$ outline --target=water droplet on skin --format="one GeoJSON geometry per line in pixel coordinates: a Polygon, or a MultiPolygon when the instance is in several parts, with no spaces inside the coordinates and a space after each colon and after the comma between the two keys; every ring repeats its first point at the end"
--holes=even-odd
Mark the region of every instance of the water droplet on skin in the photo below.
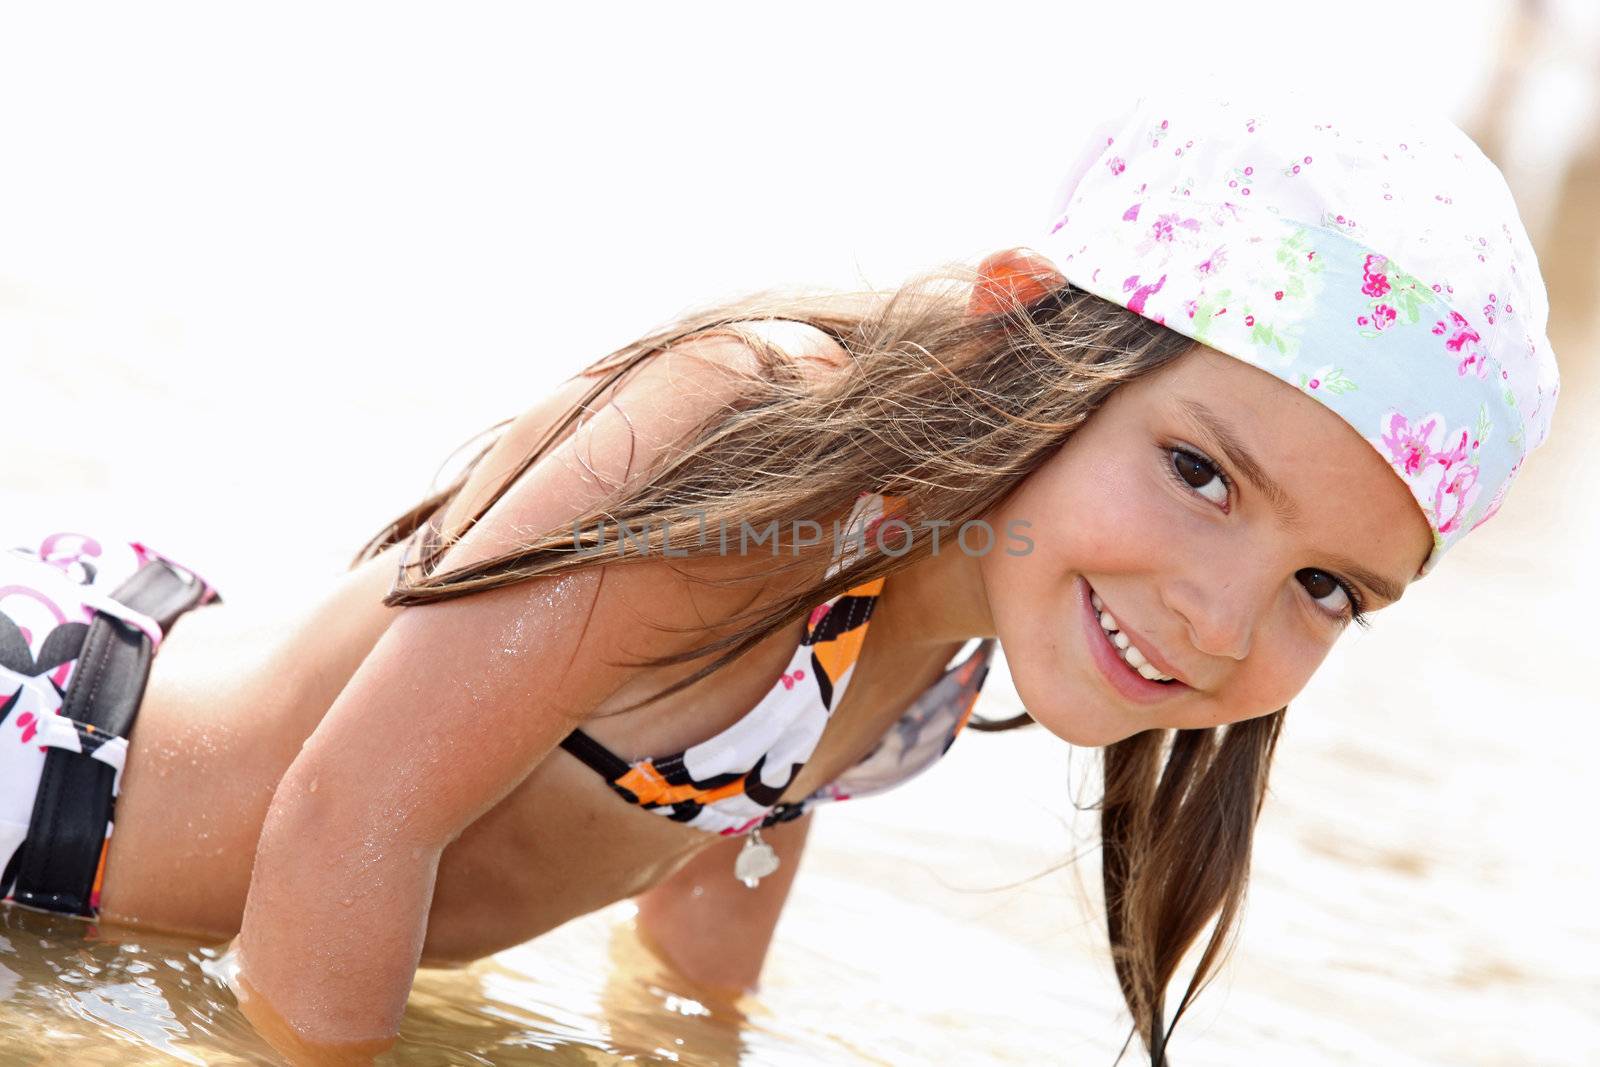
{"type": "Polygon", "coordinates": [[[352,906],[353,901],[353,897],[346,897],[341,900],[341,904],[346,907],[352,906]]]}
{"type": "Polygon", "coordinates": [[[318,780],[314,778],[308,787],[308,792],[315,793],[318,787],[318,780]]]}

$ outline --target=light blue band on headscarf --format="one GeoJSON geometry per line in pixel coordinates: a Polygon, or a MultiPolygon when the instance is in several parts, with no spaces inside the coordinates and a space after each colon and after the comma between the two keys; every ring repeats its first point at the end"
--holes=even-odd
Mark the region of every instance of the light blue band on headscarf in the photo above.
{"type": "Polygon", "coordinates": [[[1527,453],[1546,438],[1560,383],[1545,329],[1549,305],[1536,259],[1499,170],[1448,121],[1298,112],[1304,101],[1249,108],[1223,101],[1141,101],[1132,112],[1101,128],[1060,192],[1049,232],[1039,246],[1068,281],[1276,376],[1335,411],[1381,454],[1408,487],[1434,533],[1434,546],[1417,577],[1427,574],[1447,549],[1498,510],[1527,453]]]}

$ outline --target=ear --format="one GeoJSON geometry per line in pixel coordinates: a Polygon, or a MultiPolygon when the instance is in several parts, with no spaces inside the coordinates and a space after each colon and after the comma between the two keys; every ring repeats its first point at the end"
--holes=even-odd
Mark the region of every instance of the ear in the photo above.
{"type": "Polygon", "coordinates": [[[1027,304],[1066,283],[1066,278],[1044,257],[1019,247],[987,255],[979,265],[979,277],[969,301],[968,315],[974,318],[1005,311],[1019,304],[1027,304]]]}

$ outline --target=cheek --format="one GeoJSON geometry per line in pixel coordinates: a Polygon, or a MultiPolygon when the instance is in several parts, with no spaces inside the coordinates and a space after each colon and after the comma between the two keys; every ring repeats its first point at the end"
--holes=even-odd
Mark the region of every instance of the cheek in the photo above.
{"type": "Polygon", "coordinates": [[[1041,469],[1007,504],[1005,518],[1029,521],[1028,532],[1036,544],[1031,556],[1020,559],[1039,581],[1070,572],[1108,573],[1143,570],[1190,539],[1188,526],[1194,519],[1158,480],[1159,470],[1130,443],[1111,449],[1094,449],[1092,459],[1083,455],[1061,457],[1067,461],[1041,469]]]}
{"type": "Polygon", "coordinates": [[[1066,633],[1077,625],[1073,587],[1073,576],[1147,578],[1174,564],[1178,552],[1207,551],[1203,518],[1161,483],[1157,463],[1132,441],[1063,451],[1036,472],[986,517],[997,533],[1000,549],[981,558],[980,569],[996,630],[1016,659],[1026,660],[1025,649],[1039,662],[1055,662],[1066,633]],[[1006,536],[1007,529],[1017,530],[1032,543],[1026,547],[1006,536]],[[1027,552],[1012,556],[1003,551],[1008,547],[1027,552]]]}
{"type": "Polygon", "coordinates": [[[1301,694],[1332,647],[1332,638],[1322,639],[1308,632],[1302,620],[1291,618],[1277,621],[1247,657],[1242,669],[1224,690],[1221,702],[1225,714],[1218,723],[1237,721],[1271,713],[1291,703],[1301,694]]]}

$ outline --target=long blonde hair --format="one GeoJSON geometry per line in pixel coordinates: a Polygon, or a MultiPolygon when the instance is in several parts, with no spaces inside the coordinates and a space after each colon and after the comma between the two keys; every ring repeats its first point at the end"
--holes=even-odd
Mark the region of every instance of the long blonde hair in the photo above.
{"type": "MultiPolygon", "coordinates": [[[[471,519],[474,523],[603,393],[655,355],[690,336],[732,332],[753,348],[762,370],[747,380],[741,401],[709,418],[674,452],[577,522],[472,565],[438,574],[437,563],[449,547],[437,523],[494,443],[492,438],[451,483],[404,512],[365,544],[351,566],[418,534],[385,605],[419,605],[600,564],[607,557],[576,531],[624,523],[649,535],[629,544],[640,555],[709,555],[716,549],[696,537],[712,524],[752,526],[843,514],[865,486],[897,498],[911,531],[898,554],[871,553],[827,579],[818,568],[793,593],[752,610],[737,630],[682,653],[646,661],[656,667],[714,655],[712,662],[629,708],[647,704],[694,684],[830,597],[918,562],[932,550],[923,532],[945,519],[954,528],[982,516],[1048,459],[1119,387],[1165,366],[1192,347],[1189,338],[1065,283],[1024,304],[1010,298],[982,315],[968,312],[978,271],[960,262],[925,272],[888,294],[771,290],[693,310],[581,371],[596,383],[505,478],[471,519]],[[850,356],[847,371],[815,385],[791,356],[739,324],[776,318],[809,322],[837,336],[850,356]]],[[[1170,1029],[1214,972],[1236,927],[1248,880],[1252,838],[1285,708],[1272,714],[1216,729],[1145,732],[1106,747],[1100,812],[1106,915],[1115,971],[1134,1026],[1156,1067],[1162,1067],[1170,1029]],[[1185,953],[1214,917],[1217,922],[1170,1024],[1164,1021],[1165,990],[1185,953]]],[[[975,729],[1010,729],[1030,722],[1026,714],[975,729]]],[[[796,554],[783,567],[811,564],[796,554]]]]}

